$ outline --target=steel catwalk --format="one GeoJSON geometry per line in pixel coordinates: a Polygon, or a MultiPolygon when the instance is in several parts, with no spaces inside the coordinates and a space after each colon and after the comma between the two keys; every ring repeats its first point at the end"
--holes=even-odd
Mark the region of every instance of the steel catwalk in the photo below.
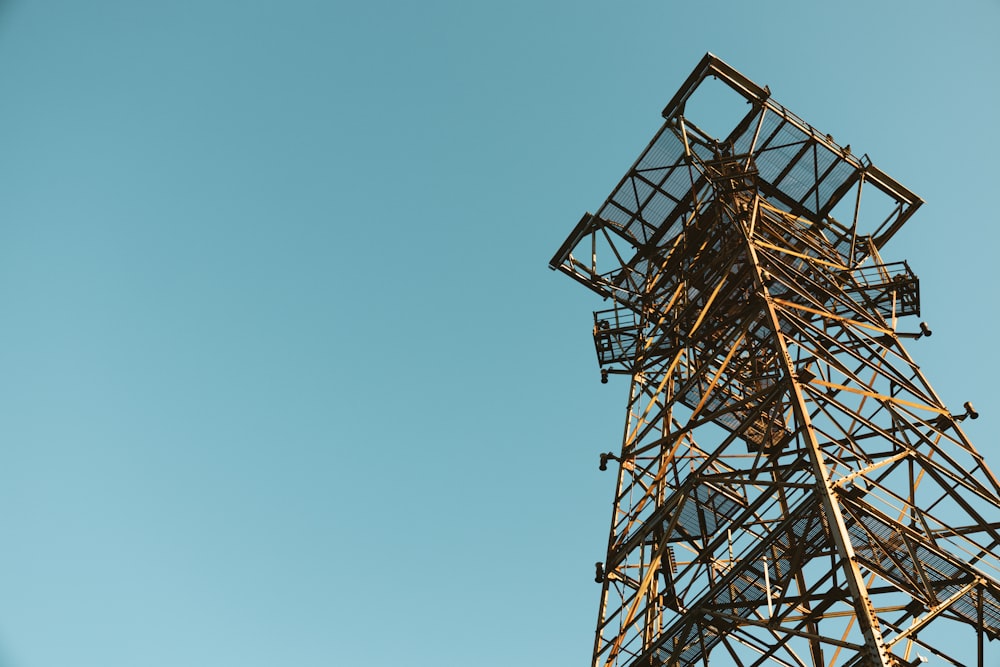
{"type": "Polygon", "coordinates": [[[921,204],[921,200],[872,164],[798,118],[770,97],[770,92],[708,53],[663,111],[665,123],[596,214],[585,214],[549,263],[608,300],[594,316],[594,339],[603,382],[618,374],[631,379],[621,450],[601,453],[600,466],[618,470],[607,555],[596,567],[601,593],[593,656],[594,667],[679,665],[892,666],[933,662],[959,665],[972,653],[984,667],[989,643],[1000,634],[1000,485],[959,425],[978,416],[971,404],[954,411],[943,404],[902,344],[931,334],[925,324],[897,327],[899,318],[920,314],[919,281],[906,262],[885,262],[880,251],[921,204]],[[712,137],[686,109],[709,86],[721,87],[742,105],[726,137],[712,137]]]}

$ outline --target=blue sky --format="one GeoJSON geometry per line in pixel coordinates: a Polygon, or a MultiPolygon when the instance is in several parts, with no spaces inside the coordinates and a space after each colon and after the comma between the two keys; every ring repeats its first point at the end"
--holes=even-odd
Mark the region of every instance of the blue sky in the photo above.
{"type": "Polygon", "coordinates": [[[1000,372],[993,348],[998,325],[996,279],[1000,2],[941,3],[525,2],[116,1],[6,0],[0,14],[0,666],[454,665],[587,664],[599,599],[592,564],[604,556],[613,479],[597,470],[597,453],[620,446],[626,385],[600,385],[589,329],[590,311],[602,307],[584,289],[545,268],[549,258],[583,212],[597,208],[658,127],[663,106],[706,50],[720,55],[804,119],[862,153],[928,202],[884,251],[886,259],[908,259],[922,280],[923,312],[935,335],[909,346],[946,403],[973,401],[984,416],[966,429],[993,465],[1000,396],[990,377],[1000,372]]]}

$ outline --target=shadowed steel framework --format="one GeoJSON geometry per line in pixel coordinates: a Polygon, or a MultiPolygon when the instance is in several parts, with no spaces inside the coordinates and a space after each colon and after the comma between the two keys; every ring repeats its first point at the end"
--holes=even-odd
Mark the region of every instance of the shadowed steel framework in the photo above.
{"type": "Polygon", "coordinates": [[[607,554],[596,570],[602,589],[593,658],[594,667],[680,665],[893,666],[925,663],[982,665],[1000,630],[1000,484],[959,426],[962,420],[978,416],[970,402],[959,411],[945,407],[902,344],[931,334],[926,324],[897,327],[897,319],[920,313],[919,281],[906,262],[885,262],[880,253],[922,201],[870,162],[812,127],[770,98],[770,92],[708,53],[663,111],[665,123],[596,214],[585,214],[549,263],[606,299],[606,308],[594,314],[594,338],[603,381],[618,373],[631,379],[622,449],[601,454],[601,467],[618,470],[607,554]],[[710,132],[705,123],[719,123],[721,98],[735,103],[736,114],[722,132],[710,132]]]}

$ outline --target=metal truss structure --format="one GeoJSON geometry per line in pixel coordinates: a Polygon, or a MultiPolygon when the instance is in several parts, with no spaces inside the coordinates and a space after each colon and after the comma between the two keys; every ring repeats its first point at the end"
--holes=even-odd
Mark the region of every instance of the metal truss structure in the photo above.
{"type": "Polygon", "coordinates": [[[594,336],[602,378],[621,373],[631,378],[622,450],[601,454],[601,466],[619,469],[606,561],[596,564],[602,592],[593,658],[594,667],[676,665],[894,666],[924,663],[983,666],[988,645],[1000,632],[1000,485],[958,424],[976,414],[970,403],[958,414],[944,406],[901,343],[931,334],[925,324],[897,331],[897,318],[919,314],[919,281],[905,262],[883,262],[881,250],[922,202],[863,156],[857,157],[771,99],[770,93],[709,53],[664,109],[665,123],[596,214],[585,214],[549,264],[607,299],[609,307],[594,314],[594,336]],[[698,127],[687,108],[706,85],[719,86],[740,103],[740,117],[725,137],[716,139],[698,127]],[[867,220],[870,201],[882,203],[878,219],[867,220]]]}

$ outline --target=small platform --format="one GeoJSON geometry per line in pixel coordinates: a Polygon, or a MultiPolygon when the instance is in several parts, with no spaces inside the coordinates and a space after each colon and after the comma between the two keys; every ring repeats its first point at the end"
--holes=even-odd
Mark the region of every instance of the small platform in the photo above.
{"type": "Polygon", "coordinates": [[[905,261],[863,267],[852,272],[853,285],[844,289],[853,299],[867,308],[875,308],[885,319],[920,314],[919,280],[905,261]]]}

